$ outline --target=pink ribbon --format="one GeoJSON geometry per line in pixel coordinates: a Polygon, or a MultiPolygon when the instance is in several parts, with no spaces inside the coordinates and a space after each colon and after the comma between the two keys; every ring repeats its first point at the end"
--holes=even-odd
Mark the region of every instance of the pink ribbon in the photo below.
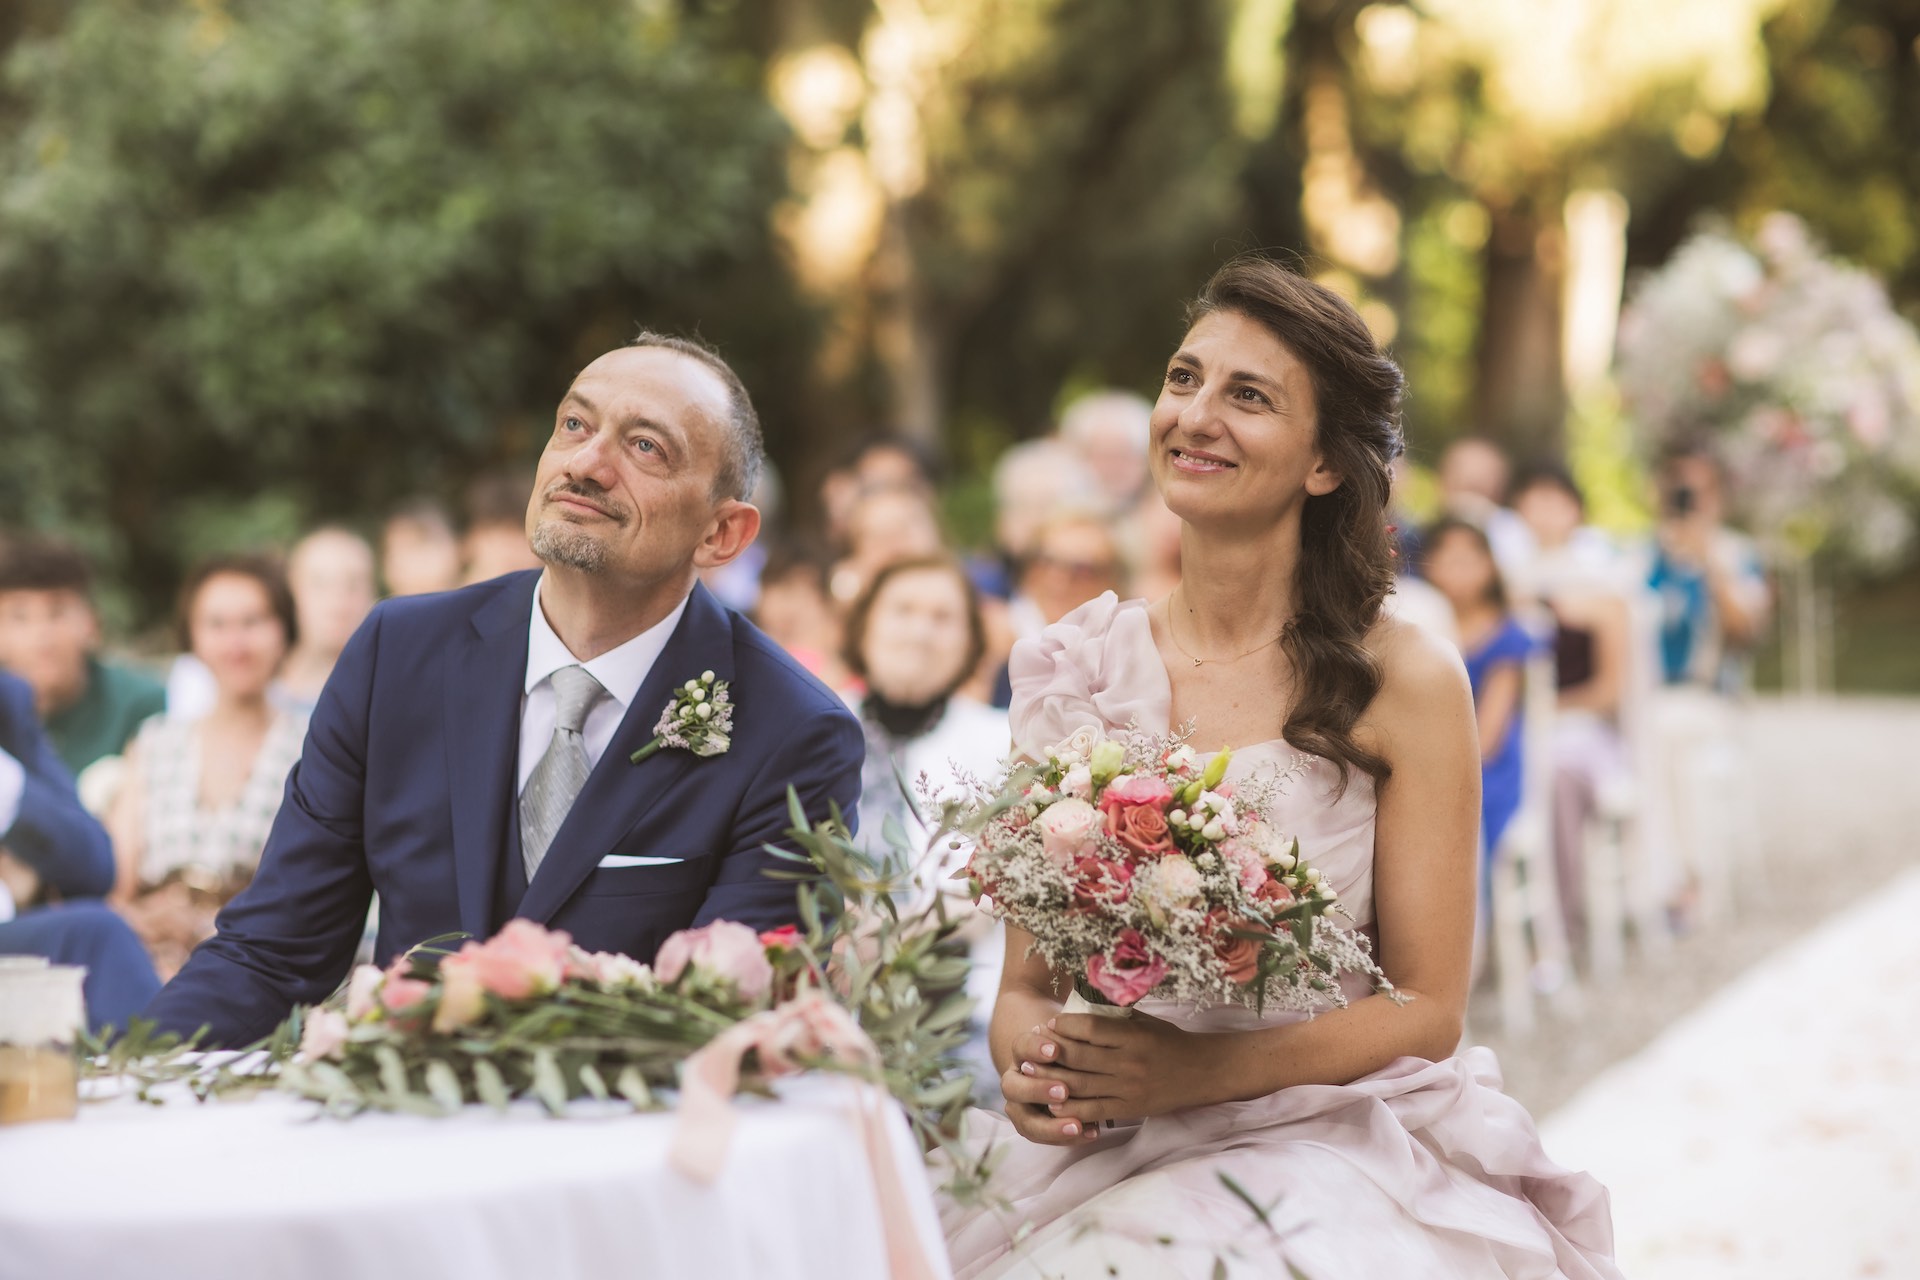
{"type": "MultiPolygon", "coordinates": [[[[878,1068],[879,1056],[871,1040],[843,1007],[816,991],[805,991],[789,1002],[741,1021],[689,1057],[683,1068],[678,1122],[669,1147],[669,1163],[685,1177],[710,1186],[722,1173],[738,1116],[731,1100],[739,1086],[742,1063],[748,1051],[757,1051],[762,1072],[771,1078],[802,1070],[802,1060],[828,1060],[851,1067],[878,1068]]],[[[897,1280],[937,1280],[948,1273],[928,1259],[904,1191],[904,1179],[888,1134],[882,1092],[869,1083],[859,1086],[854,1122],[874,1179],[890,1274],[897,1280]]]]}

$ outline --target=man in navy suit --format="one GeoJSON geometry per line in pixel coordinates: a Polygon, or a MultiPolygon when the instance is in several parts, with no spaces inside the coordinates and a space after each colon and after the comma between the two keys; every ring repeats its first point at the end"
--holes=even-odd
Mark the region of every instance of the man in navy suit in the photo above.
{"type": "Polygon", "coordinates": [[[734,560],[758,534],[759,512],[747,502],[761,462],[760,428],[744,387],[715,352],[682,339],[646,334],[587,366],[564,396],[537,472],[527,520],[530,543],[545,566],[444,594],[386,601],[349,642],[323,692],[253,883],[223,911],[210,938],[146,1011],[165,1028],[185,1033],[207,1024],[212,1043],[243,1044],[268,1032],[296,1005],[325,999],[347,974],[374,893],[380,902],[376,960],[383,965],[416,942],[456,931],[483,938],[517,915],[570,933],[579,945],[649,959],[672,931],[726,918],[764,929],[797,920],[795,885],[764,874],[782,864],[764,846],[785,841],[791,785],[811,820],[855,809],[864,749],[862,731],[842,702],[743,618],[719,606],[696,576],[734,560]],[[677,689],[709,670],[732,687],[733,733],[726,753],[703,757],[668,747],[632,764],[677,689]]]}
{"type": "Polygon", "coordinates": [[[89,1019],[96,1027],[119,1022],[142,1006],[160,985],[138,935],[104,903],[95,900],[112,890],[116,860],[106,831],[81,805],[72,780],[36,718],[32,687],[10,674],[0,673],[0,855],[8,864],[0,874],[0,954],[43,955],[58,963],[86,965],[85,996],[89,1019]],[[20,898],[34,899],[44,895],[60,901],[31,909],[20,898]]]}

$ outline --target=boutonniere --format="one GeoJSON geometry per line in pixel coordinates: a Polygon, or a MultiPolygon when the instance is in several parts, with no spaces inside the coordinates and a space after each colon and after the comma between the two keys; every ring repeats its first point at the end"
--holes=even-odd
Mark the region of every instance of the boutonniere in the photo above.
{"type": "Polygon", "coordinates": [[[713,671],[707,670],[698,679],[686,681],[668,702],[655,728],[655,737],[629,757],[632,763],[638,764],[663,747],[688,750],[698,757],[709,757],[724,753],[730,748],[732,713],[728,681],[717,680],[713,671]]]}

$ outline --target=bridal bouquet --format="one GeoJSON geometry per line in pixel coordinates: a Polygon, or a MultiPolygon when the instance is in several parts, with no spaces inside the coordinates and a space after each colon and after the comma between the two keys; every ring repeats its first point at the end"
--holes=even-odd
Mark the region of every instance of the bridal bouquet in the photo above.
{"type": "Polygon", "coordinates": [[[1050,749],[1042,763],[1013,770],[996,793],[982,792],[970,826],[978,831],[967,874],[993,914],[1033,935],[1035,949],[1054,969],[1076,975],[1071,1011],[1086,1006],[1130,1007],[1148,995],[1195,1005],[1230,1003],[1304,1011],[1345,1002],[1337,980],[1344,973],[1365,973],[1378,991],[1392,992],[1361,937],[1334,924],[1338,900],[1322,874],[1305,861],[1299,843],[1278,831],[1265,815],[1279,781],[1226,785],[1227,752],[1207,762],[1178,738],[1139,734],[1101,738],[1088,728],[1050,749]]]}

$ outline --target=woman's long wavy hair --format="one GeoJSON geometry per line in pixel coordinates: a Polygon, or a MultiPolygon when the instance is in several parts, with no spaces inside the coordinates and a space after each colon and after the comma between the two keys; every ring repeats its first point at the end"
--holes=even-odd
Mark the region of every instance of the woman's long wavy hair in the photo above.
{"type": "Polygon", "coordinates": [[[1314,386],[1318,451],[1342,481],[1331,493],[1306,499],[1293,614],[1281,642],[1294,668],[1295,695],[1283,730],[1287,743],[1333,762],[1340,769],[1342,790],[1355,766],[1378,782],[1390,776],[1390,764],[1355,740],[1353,728],[1382,686],[1383,668],[1363,642],[1379,616],[1394,579],[1392,543],[1386,516],[1393,460],[1404,450],[1398,412],[1405,381],[1399,368],[1381,349],[1363,320],[1344,299],[1282,264],[1257,254],[1230,260],[1214,274],[1188,309],[1188,325],[1218,311],[1243,315],[1266,328],[1305,364],[1314,386]]]}

